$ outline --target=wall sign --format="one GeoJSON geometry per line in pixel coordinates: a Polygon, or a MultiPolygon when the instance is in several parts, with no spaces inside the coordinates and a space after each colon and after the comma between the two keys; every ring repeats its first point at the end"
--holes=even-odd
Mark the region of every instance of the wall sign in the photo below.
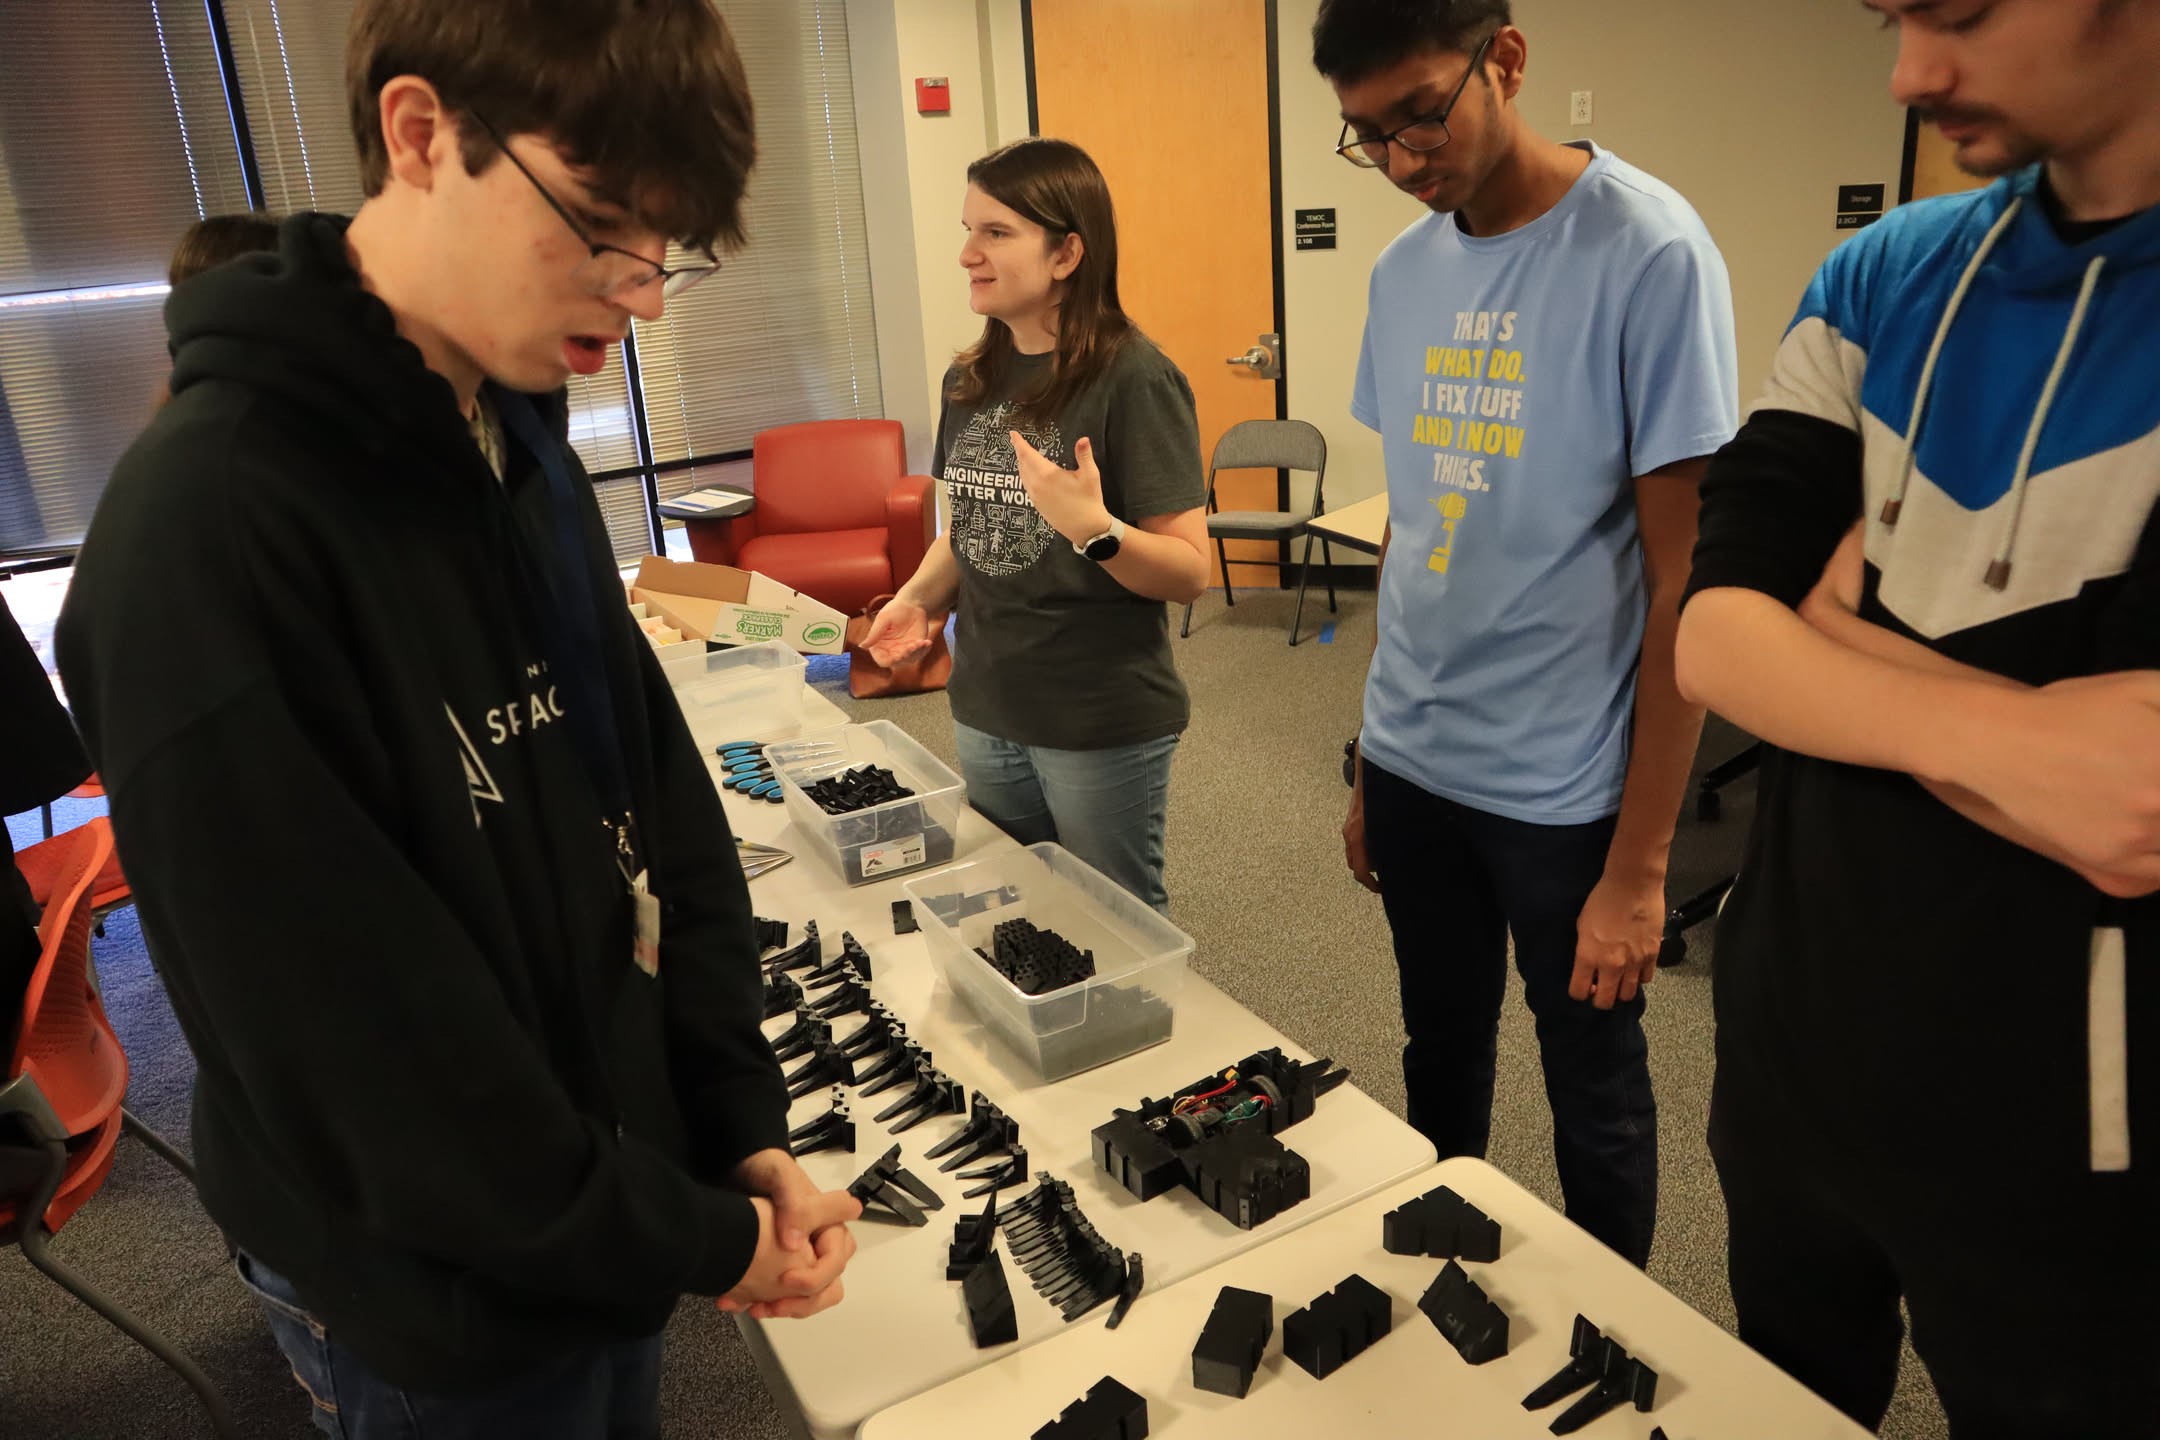
{"type": "Polygon", "coordinates": [[[1336,249],[1336,211],[1332,208],[1294,210],[1295,249],[1299,251],[1336,249]]]}
{"type": "Polygon", "coordinates": [[[1835,227],[1841,230],[1857,230],[1875,222],[1884,212],[1886,187],[1881,183],[1856,185],[1843,185],[1839,187],[1835,227]]]}

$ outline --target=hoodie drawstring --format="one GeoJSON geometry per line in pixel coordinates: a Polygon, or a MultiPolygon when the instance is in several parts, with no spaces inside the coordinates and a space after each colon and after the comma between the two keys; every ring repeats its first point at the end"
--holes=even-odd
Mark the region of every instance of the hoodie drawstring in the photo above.
{"type": "Polygon", "coordinates": [[[1939,358],[1956,317],[1980,269],[2020,211],[2022,199],[2013,199],[1984,237],[1955,288],[1933,338],[1920,375],[1905,438],[1901,475],[1893,494],[1884,501],[1879,518],[1883,526],[1895,528],[1916,466],[1918,441],[1939,358]]]}
{"type": "Polygon", "coordinates": [[[2107,258],[2099,255],[2087,267],[2076,303],[2028,431],[2011,484],[2009,515],[2003,540],[1985,575],[1985,584],[2000,592],[2006,588],[2012,571],[2011,556],[2018,534],[2035,451],[2082,328],[2107,258]]]}

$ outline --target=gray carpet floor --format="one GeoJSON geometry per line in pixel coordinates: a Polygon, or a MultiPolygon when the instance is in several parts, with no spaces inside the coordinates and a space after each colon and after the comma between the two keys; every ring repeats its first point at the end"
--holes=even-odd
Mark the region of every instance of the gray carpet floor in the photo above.
{"type": "MultiPolygon", "coordinates": [[[[1291,596],[1249,591],[1227,610],[1218,591],[1202,601],[1177,656],[1194,698],[1194,722],[1178,752],[1171,795],[1168,881],[1175,921],[1197,938],[1196,968],[1302,1045],[1352,1068],[1356,1082],[1399,1114],[1403,1105],[1393,964],[1380,903],[1350,880],[1341,856],[1340,746],[1357,728],[1361,682],[1372,639],[1372,595],[1345,592],[1331,642],[1285,646],[1291,596]]],[[[54,1251],[194,1356],[222,1389],[247,1436],[308,1436],[307,1407],[225,1259],[221,1240],[180,1178],[133,1140],[123,1140],[112,1179],[59,1236],[54,1251]]],[[[161,1440],[209,1434],[190,1394],[169,1372],[8,1250],[0,1251],[0,1436],[12,1440],[161,1440]]],[[[1662,1123],[1660,1226],[1649,1272],[1685,1301],[1730,1328],[1722,1203],[1703,1139],[1711,1074],[1710,939],[1707,927],[1692,936],[1691,961],[1654,982],[1646,1020],[1662,1123]]],[[[791,1433],[731,1325],[705,1302],[685,1301],[670,1327],[663,1405],[668,1436],[763,1440],[791,1433]]],[[[183,1144],[192,1067],[130,911],[113,915],[94,950],[110,1008],[134,1067],[128,1105],[146,1120],[183,1144]]],[[[1547,1108],[1527,1011],[1514,981],[1502,1025],[1491,1161],[1557,1206],[1547,1108]]],[[[1689,895],[1733,865],[1751,813],[1752,782],[1741,782],[1715,825],[1684,818],[1671,874],[1672,894],[1689,895]]],[[[813,680],[860,717],[888,717],[951,760],[951,719],[942,695],[859,704],[847,699],[839,661],[814,664],[813,680]]],[[[1903,1440],[1932,1440],[1947,1433],[1924,1371],[1908,1351],[1898,1397],[1882,1433],[1903,1440]]],[[[1702,756],[1710,764],[1739,748],[1740,736],[1713,723],[1702,756]]],[[[10,821],[17,846],[38,838],[35,815],[10,821]]],[[[98,812],[95,803],[63,802],[63,827],[98,812]]],[[[1307,603],[1306,630],[1329,618],[1316,599],[1307,603]]]]}

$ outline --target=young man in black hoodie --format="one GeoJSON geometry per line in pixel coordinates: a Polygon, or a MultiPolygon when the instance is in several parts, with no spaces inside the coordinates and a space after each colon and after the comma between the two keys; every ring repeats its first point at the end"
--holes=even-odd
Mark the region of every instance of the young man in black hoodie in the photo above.
{"type": "Polygon", "coordinates": [[[739,242],[739,203],[754,150],[748,90],[730,38],[708,1],[359,0],[349,36],[348,92],[368,199],[353,219],[301,214],[283,225],[277,248],[182,284],[169,300],[173,397],[114,471],[58,632],[63,673],[104,780],[149,943],[199,1065],[192,1129],[202,1191],[327,1430],[525,1437],[657,1435],[659,1333],[681,1294],[708,1294],[760,1316],[802,1316],[839,1300],[856,1202],[815,1188],[786,1152],[786,1091],[764,1039],[749,898],[717,795],[658,667],[628,618],[592,491],[565,442],[565,380],[600,369],[608,345],[713,266],[712,245],[739,242]]]}
{"type": "Polygon", "coordinates": [[[1741,1337],[1866,1426],[1881,1423],[1897,1380],[1902,1299],[1957,1440],[2151,1440],[2160,1433],[2153,1302],[2160,1280],[2160,560],[2160,4],[2154,0],[1867,0],[1902,37],[1892,93],[1929,115],[1985,189],[1901,207],[1833,253],[1807,291],[1749,424],[1712,464],[1678,654],[1683,688],[1778,747],[1765,763],[1755,829],[1717,937],[1717,1056],[1709,1135],[1730,1218],[1730,1273],[1741,1337]]]}

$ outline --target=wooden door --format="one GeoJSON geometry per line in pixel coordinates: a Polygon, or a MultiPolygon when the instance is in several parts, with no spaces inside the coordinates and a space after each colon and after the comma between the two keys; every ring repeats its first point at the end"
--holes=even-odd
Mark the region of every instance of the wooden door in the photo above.
{"type": "Polygon", "coordinates": [[[1912,152],[1912,182],[1910,199],[1915,200],[1974,189],[1989,183],[1986,179],[1970,175],[1956,166],[1955,148],[1934,125],[1915,121],[1912,152]]]}
{"type": "MultiPolygon", "coordinates": [[[[1225,361],[1246,351],[1261,333],[1278,331],[1269,0],[1031,0],[1032,59],[1038,134],[1070,140],[1090,152],[1108,181],[1118,221],[1121,295],[1128,314],[1185,373],[1196,395],[1203,463],[1224,431],[1241,420],[1277,418],[1279,384],[1225,361]]],[[[1268,471],[1228,471],[1217,487],[1223,509],[1275,509],[1277,477],[1268,471]]],[[[1277,547],[1258,541],[1232,545],[1231,554],[1274,560],[1277,547]]],[[[1265,586],[1274,579],[1264,570],[1237,567],[1234,581],[1265,586]]]]}

